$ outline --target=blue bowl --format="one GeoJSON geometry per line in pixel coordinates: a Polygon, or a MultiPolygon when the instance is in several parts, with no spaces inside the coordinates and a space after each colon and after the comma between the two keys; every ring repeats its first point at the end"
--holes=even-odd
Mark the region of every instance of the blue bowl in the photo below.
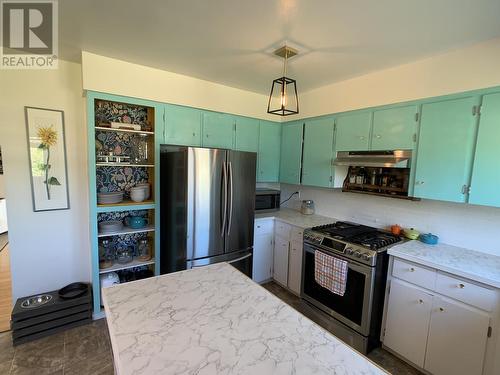
{"type": "Polygon", "coordinates": [[[419,236],[419,240],[424,243],[427,244],[431,245],[435,245],[438,243],[439,237],[430,233],[426,233],[428,234],[422,234],[419,236]]]}

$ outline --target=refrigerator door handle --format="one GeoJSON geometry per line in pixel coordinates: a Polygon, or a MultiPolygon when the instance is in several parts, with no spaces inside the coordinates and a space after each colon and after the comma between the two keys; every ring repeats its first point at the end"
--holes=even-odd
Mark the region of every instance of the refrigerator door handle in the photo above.
{"type": "Polygon", "coordinates": [[[227,262],[228,263],[230,264],[233,263],[243,260],[252,256],[252,253],[250,253],[241,257],[227,262]]]}
{"type": "Polygon", "coordinates": [[[225,236],[224,235],[225,228],[227,216],[227,194],[228,196],[227,188],[228,184],[227,183],[227,168],[225,160],[222,165],[222,182],[223,188],[221,192],[223,196],[221,204],[223,212],[221,216],[222,216],[221,231],[221,237],[225,236]]]}
{"type": "Polygon", "coordinates": [[[232,164],[233,163],[229,162],[229,182],[230,180],[229,186],[230,192],[230,196],[229,217],[227,227],[227,234],[229,237],[231,230],[232,223],[233,209],[233,202],[234,198],[233,189],[233,177],[232,164]]]}

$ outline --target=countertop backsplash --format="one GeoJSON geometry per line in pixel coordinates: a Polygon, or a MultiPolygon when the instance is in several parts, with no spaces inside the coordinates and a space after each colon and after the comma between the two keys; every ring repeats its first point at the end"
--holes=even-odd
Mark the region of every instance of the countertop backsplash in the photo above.
{"type": "Polygon", "coordinates": [[[438,235],[441,242],[500,256],[500,242],[495,238],[500,226],[500,208],[428,200],[412,201],[342,192],[338,189],[326,189],[284,184],[281,184],[281,197],[287,197],[295,191],[300,190],[300,199],[295,197],[285,204],[284,207],[300,209],[301,200],[312,199],[315,203],[316,214],[355,222],[380,228],[384,228],[397,223],[403,227],[412,227],[423,233],[431,232],[438,235]]]}

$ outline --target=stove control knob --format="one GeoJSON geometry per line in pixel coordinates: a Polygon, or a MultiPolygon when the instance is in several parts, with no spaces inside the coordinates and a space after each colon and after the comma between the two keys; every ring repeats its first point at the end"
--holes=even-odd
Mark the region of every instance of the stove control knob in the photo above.
{"type": "Polygon", "coordinates": [[[355,257],[360,258],[361,256],[361,252],[357,251],[354,251],[354,256],[357,256],[355,257]]]}
{"type": "Polygon", "coordinates": [[[366,261],[370,260],[372,256],[371,254],[365,253],[362,255],[362,259],[366,261]]]}
{"type": "Polygon", "coordinates": [[[345,253],[348,255],[352,255],[354,252],[352,248],[349,247],[345,249],[345,253]]]}

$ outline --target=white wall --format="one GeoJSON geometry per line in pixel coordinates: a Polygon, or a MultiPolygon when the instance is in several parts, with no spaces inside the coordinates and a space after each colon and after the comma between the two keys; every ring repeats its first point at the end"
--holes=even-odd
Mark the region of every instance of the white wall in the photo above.
{"type": "Polygon", "coordinates": [[[301,200],[308,199],[314,200],[317,214],[326,216],[341,220],[347,220],[381,228],[396,224],[406,227],[413,227],[422,232],[431,232],[439,236],[441,242],[450,244],[500,256],[500,242],[497,237],[500,226],[500,208],[496,208],[429,200],[413,201],[351,193],[345,193],[337,189],[327,189],[281,184],[282,201],[295,191],[300,190],[301,194],[300,200],[293,198],[285,206],[292,208],[300,208],[301,200]]]}
{"type": "Polygon", "coordinates": [[[4,175],[0,175],[0,198],[4,198],[5,196],[5,179],[4,175]]]}
{"type": "Polygon", "coordinates": [[[82,56],[83,89],[140,98],[167,103],[182,105],[198,108],[276,121],[282,121],[279,116],[267,114],[268,96],[230,87],[215,83],[170,72],[102,56],[83,51],[82,56]]]}
{"type": "MultiPolygon", "coordinates": [[[[500,59],[500,38],[415,62],[375,72],[340,82],[321,87],[306,93],[299,93],[300,105],[300,114],[296,116],[290,116],[287,120],[310,117],[388,104],[438,96],[500,85],[500,70],[498,66],[500,59]]],[[[301,77],[296,77],[299,83],[301,77]]]]}
{"type": "Polygon", "coordinates": [[[0,144],[2,148],[9,226],[10,255],[14,298],[49,290],[57,289],[71,282],[90,280],[90,257],[88,215],[88,184],[86,156],[86,131],[84,113],[84,99],[82,98],[81,65],[60,61],[58,70],[22,71],[0,70],[0,144]],[[29,166],[24,113],[24,106],[40,107],[63,110],[65,117],[65,130],[70,203],[72,209],[60,211],[42,212],[33,213],[29,172],[29,166]]]}

